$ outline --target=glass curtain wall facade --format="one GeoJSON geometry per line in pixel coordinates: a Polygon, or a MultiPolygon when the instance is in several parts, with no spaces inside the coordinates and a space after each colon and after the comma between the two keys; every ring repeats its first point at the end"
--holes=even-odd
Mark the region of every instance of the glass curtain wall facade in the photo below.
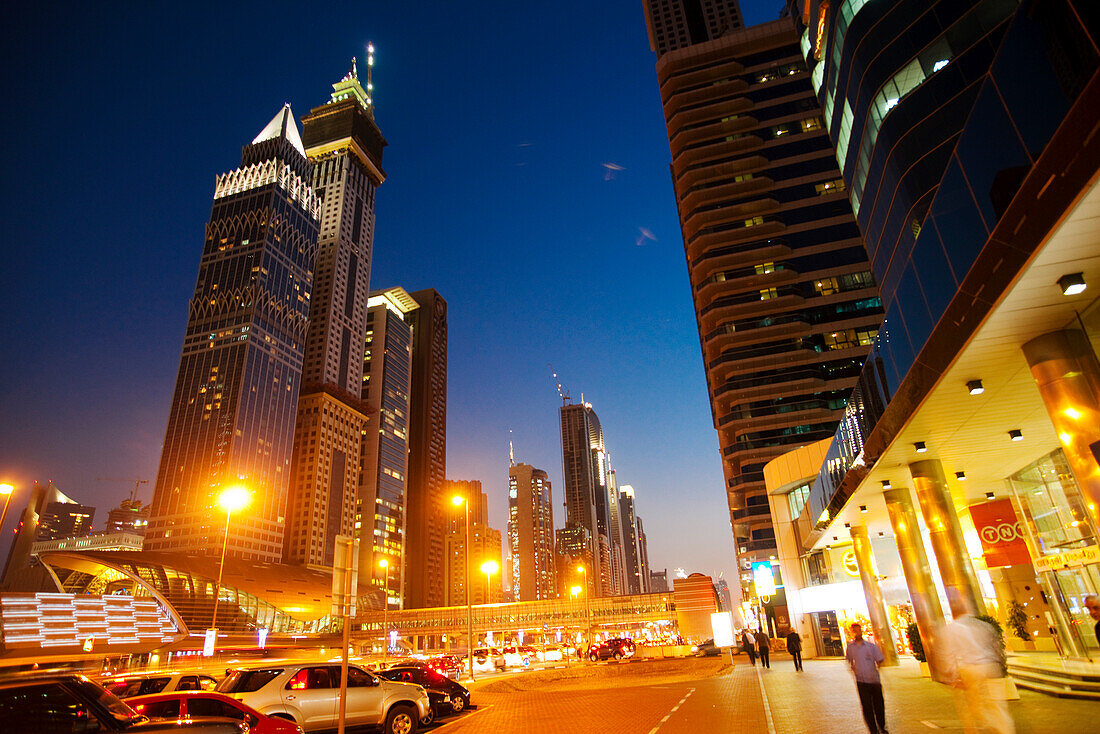
{"type": "Polygon", "coordinates": [[[217,495],[228,486],[242,483],[253,495],[247,511],[235,516],[227,552],[233,556],[273,562],[282,559],[292,445],[301,377],[321,204],[311,189],[313,166],[306,157],[292,114],[287,105],[242,153],[241,167],[218,177],[194,294],[191,300],[180,365],[152,502],[145,548],[214,555],[221,547],[224,515],[215,509],[217,495]]]}

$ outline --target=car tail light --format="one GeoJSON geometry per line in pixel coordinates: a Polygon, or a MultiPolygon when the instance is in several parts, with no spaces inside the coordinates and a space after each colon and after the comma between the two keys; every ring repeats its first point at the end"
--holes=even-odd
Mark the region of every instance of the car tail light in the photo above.
{"type": "Polygon", "coordinates": [[[133,707],[136,712],[140,713],[144,711],[146,707],[145,704],[138,704],[133,707]]]}

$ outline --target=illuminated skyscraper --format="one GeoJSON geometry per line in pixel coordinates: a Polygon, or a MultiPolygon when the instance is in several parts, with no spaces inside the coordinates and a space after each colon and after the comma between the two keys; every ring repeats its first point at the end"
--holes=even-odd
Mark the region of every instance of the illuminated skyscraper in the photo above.
{"type": "MultiPolygon", "coordinates": [[[[503,576],[502,539],[500,531],[489,527],[487,495],[482,491],[480,480],[447,480],[444,491],[445,497],[462,496],[470,502],[470,535],[471,553],[470,558],[472,603],[476,604],[502,602],[502,580],[503,576]],[[488,578],[480,569],[487,560],[497,563],[497,571],[488,578]]],[[[465,512],[456,511],[447,525],[445,541],[445,606],[465,605],[466,599],[465,512]]]]}
{"type": "Polygon", "coordinates": [[[547,472],[520,462],[509,467],[509,516],[508,531],[513,593],[515,601],[529,601],[552,598],[557,595],[553,518],[552,491],[547,472]]]}
{"type": "Polygon", "coordinates": [[[229,485],[242,484],[253,493],[248,509],[235,515],[227,552],[233,556],[271,562],[282,560],[294,423],[301,379],[321,204],[310,186],[314,166],[308,161],[291,110],[287,104],[243,151],[240,168],[217,177],[213,204],[194,291],[155,489],[145,548],[214,555],[221,546],[224,515],[216,510],[218,493],[229,485]]]}
{"type": "Polygon", "coordinates": [[[367,404],[371,420],[362,436],[360,483],[356,514],[357,535],[360,539],[360,588],[365,590],[371,584],[381,589],[388,573],[389,579],[385,586],[392,604],[402,606],[406,532],[410,394],[412,361],[413,314],[420,306],[403,288],[395,287],[371,293],[367,321],[366,349],[362,383],[362,398],[367,404]],[[387,561],[386,572],[382,571],[378,561],[387,561]]]}
{"type": "Polygon", "coordinates": [[[449,515],[454,509],[444,491],[446,471],[447,367],[447,303],[434,289],[428,289],[409,294],[420,306],[413,313],[413,355],[410,400],[408,492],[406,526],[405,606],[411,608],[439,606],[444,603],[444,539],[449,515]]]}
{"type": "Polygon", "coordinates": [[[744,587],[748,582],[748,564],[776,555],[776,542],[763,479],[763,465],[786,450],[832,435],[882,320],[882,304],[791,19],[785,18],[743,29],[736,0],[650,0],[647,19],[670,143],[671,169],[714,424],[720,449],[731,525],[744,587]]]}
{"type": "Polygon", "coordinates": [[[374,121],[372,101],[360,82],[354,58],[350,70],[333,88],[330,100],[303,117],[303,138],[308,157],[314,163],[313,188],[323,204],[300,399],[297,412],[290,496],[289,529],[285,555],[288,562],[332,566],[336,536],[353,534],[359,485],[361,439],[368,426],[367,409],[361,398],[374,222],[375,192],[386,176],[381,167],[383,146],[387,145],[374,121]]]}

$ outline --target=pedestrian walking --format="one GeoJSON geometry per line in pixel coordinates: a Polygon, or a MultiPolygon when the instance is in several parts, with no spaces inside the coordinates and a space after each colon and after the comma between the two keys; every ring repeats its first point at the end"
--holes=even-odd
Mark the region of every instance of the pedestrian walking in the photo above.
{"type": "Polygon", "coordinates": [[[742,649],[747,653],[751,665],[755,666],[755,640],[749,635],[747,630],[742,631],[741,639],[742,649]]]}
{"type": "Polygon", "coordinates": [[[786,637],[786,644],[787,650],[792,656],[796,671],[802,671],[802,643],[800,635],[792,628],[786,637]]]}
{"type": "Polygon", "coordinates": [[[756,631],[755,638],[762,666],[770,669],[769,649],[770,639],[766,632],[761,628],[756,631]]]}
{"type": "Polygon", "coordinates": [[[955,688],[956,705],[966,734],[990,731],[999,734],[1015,734],[1015,725],[1009,713],[1001,681],[1006,669],[1002,643],[992,625],[969,614],[962,614],[944,628],[940,636],[942,642],[937,659],[941,665],[944,679],[955,688]]]}
{"type": "Polygon", "coordinates": [[[1094,627],[1094,631],[1098,644],[1100,644],[1100,597],[1094,594],[1090,594],[1084,598],[1084,604],[1093,620],[1097,620],[1094,627]]]}
{"type": "Polygon", "coordinates": [[[878,669],[885,659],[882,650],[874,643],[863,638],[861,624],[855,623],[850,626],[852,638],[847,647],[845,655],[854,675],[864,720],[871,734],[887,734],[885,722],[883,691],[878,669]]]}

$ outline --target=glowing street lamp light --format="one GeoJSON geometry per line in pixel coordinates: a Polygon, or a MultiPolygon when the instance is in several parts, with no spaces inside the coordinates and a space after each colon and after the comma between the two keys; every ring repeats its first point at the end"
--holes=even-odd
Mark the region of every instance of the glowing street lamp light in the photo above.
{"type": "Polygon", "coordinates": [[[215,588],[215,598],[211,626],[213,633],[216,639],[216,620],[223,575],[225,558],[231,517],[234,511],[239,511],[248,505],[251,499],[251,492],[243,486],[232,486],[222,491],[218,498],[218,503],[226,513],[226,521],[217,582],[215,588]]]}
{"type": "Polygon", "coordinates": [[[582,573],[584,578],[584,585],[583,585],[585,605],[586,631],[586,644],[591,645],[591,618],[589,604],[589,595],[587,569],[584,565],[577,566],[577,572],[582,573]]]}
{"type": "Polygon", "coordinates": [[[384,576],[383,581],[384,590],[383,607],[383,636],[383,660],[387,659],[388,655],[388,626],[387,621],[388,603],[388,573],[389,561],[384,558],[379,561],[378,565],[383,571],[384,576]]]}
{"type": "Polygon", "coordinates": [[[471,575],[470,560],[470,520],[469,503],[463,496],[457,495],[452,498],[452,503],[456,506],[464,506],[466,531],[465,546],[465,590],[467,605],[467,641],[468,663],[470,675],[470,680],[474,680],[473,658],[472,654],[473,646],[472,623],[471,575]]]}
{"type": "Polygon", "coordinates": [[[488,560],[483,563],[480,568],[487,578],[486,585],[485,600],[486,604],[491,602],[491,575],[499,570],[499,566],[495,560],[488,560]]]}

